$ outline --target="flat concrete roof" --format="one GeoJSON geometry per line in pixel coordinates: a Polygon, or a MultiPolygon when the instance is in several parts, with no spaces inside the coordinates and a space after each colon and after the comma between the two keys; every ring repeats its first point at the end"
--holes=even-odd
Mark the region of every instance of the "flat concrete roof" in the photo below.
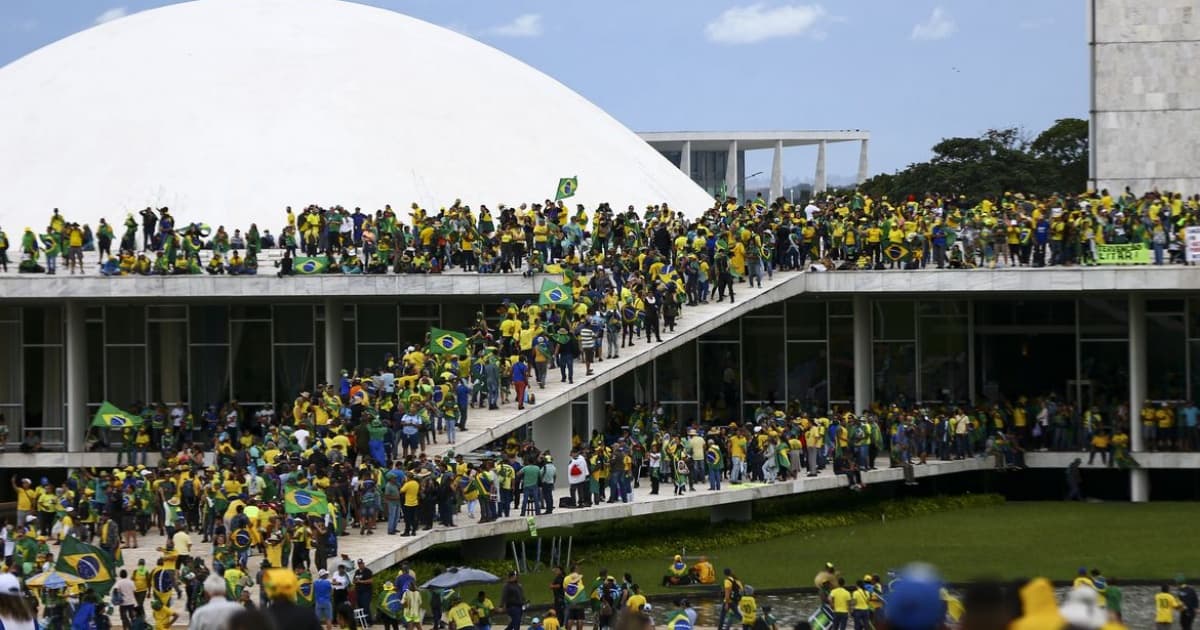
{"type": "MultiPolygon", "coordinates": [[[[169,302],[198,302],[220,300],[360,298],[427,297],[441,298],[479,296],[507,297],[538,294],[544,277],[559,281],[561,276],[543,273],[528,278],[520,274],[482,274],[455,271],[439,274],[339,275],[296,276],[281,280],[272,274],[256,276],[143,276],[53,275],[0,274],[0,293],[11,303],[72,299],[169,302]]],[[[901,271],[842,271],[818,273],[781,272],[776,276],[789,285],[788,294],[830,295],[835,294],[902,295],[1072,294],[1112,291],[1156,292],[1200,291],[1200,271],[1192,267],[1170,266],[1164,267],[1142,266],[1134,267],[1087,267],[901,271]]]]}
{"type": "Polygon", "coordinates": [[[824,141],[831,143],[870,140],[870,132],[862,130],[781,130],[777,131],[686,131],[638,132],[641,138],[659,150],[680,150],[685,141],[689,141],[693,151],[726,151],[730,141],[737,140],[740,150],[750,150],[773,149],[777,141],[782,141],[784,147],[814,145],[824,141]]]}

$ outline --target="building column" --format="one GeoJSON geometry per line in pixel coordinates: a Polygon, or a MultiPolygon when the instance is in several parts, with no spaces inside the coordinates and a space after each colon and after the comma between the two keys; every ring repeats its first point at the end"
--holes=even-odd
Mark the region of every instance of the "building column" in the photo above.
{"type": "MultiPolygon", "coordinates": [[[[1141,415],[1142,409],[1147,393],[1147,361],[1145,297],[1136,293],[1130,295],[1128,316],[1129,360],[1129,420],[1130,424],[1129,431],[1132,451],[1137,452],[1145,450],[1144,438],[1142,434],[1141,415]]],[[[1131,489],[1130,494],[1132,502],[1145,502],[1149,500],[1149,485],[1148,470],[1136,468],[1131,471],[1131,489]]]]}
{"type": "Polygon", "coordinates": [[[324,303],[325,325],[324,331],[325,351],[324,382],[336,384],[339,378],[341,370],[346,367],[344,361],[343,334],[343,302],[336,300],[326,299],[324,303]]]}
{"type": "Polygon", "coordinates": [[[826,158],[827,140],[821,140],[818,145],[818,153],[814,183],[814,193],[822,193],[827,190],[826,177],[826,158]]]}
{"type": "Polygon", "coordinates": [[[558,471],[555,487],[564,489],[569,486],[566,472],[566,467],[572,447],[572,412],[570,402],[550,410],[532,422],[532,439],[537,448],[544,451],[548,450],[553,457],[558,471]]]}
{"type": "Polygon", "coordinates": [[[88,428],[87,409],[87,379],[88,363],[86,333],[85,306],[78,300],[67,301],[65,309],[66,331],[66,398],[65,439],[68,452],[79,452],[84,450],[88,428]]]}
{"type": "Polygon", "coordinates": [[[692,155],[691,142],[689,139],[688,141],[684,141],[681,149],[680,170],[690,179],[692,176],[691,159],[692,155]]]}
{"type": "Polygon", "coordinates": [[[862,139],[860,145],[860,153],[858,169],[857,183],[860,185],[868,179],[869,175],[868,148],[869,139],[862,139]]]}
{"type": "Polygon", "coordinates": [[[727,156],[726,169],[725,176],[726,196],[739,197],[738,192],[738,142],[735,140],[730,141],[727,156]]]}
{"type": "Polygon", "coordinates": [[[864,295],[855,295],[853,299],[853,323],[854,393],[853,410],[856,414],[870,407],[873,393],[872,362],[871,314],[869,299],[864,295]]]}
{"type": "Polygon", "coordinates": [[[593,389],[588,394],[588,421],[586,434],[581,436],[582,440],[586,444],[590,438],[593,430],[599,430],[603,431],[606,427],[607,421],[607,414],[604,391],[609,385],[606,384],[593,389]]]}
{"type": "Polygon", "coordinates": [[[782,157],[783,145],[783,141],[779,140],[775,143],[772,167],[770,189],[768,202],[773,202],[783,195],[782,157]]]}

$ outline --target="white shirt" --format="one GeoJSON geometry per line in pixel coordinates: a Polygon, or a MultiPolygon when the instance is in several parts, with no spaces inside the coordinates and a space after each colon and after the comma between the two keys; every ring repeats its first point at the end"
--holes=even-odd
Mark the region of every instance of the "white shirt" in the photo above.
{"type": "Polygon", "coordinates": [[[308,444],[309,432],[304,429],[299,429],[294,432],[293,435],[302,449],[308,449],[308,444]]]}
{"type": "Polygon", "coordinates": [[[230,601],[222,596],[213,596],[209,602],[199,607],[192,614],[188,630],[225,630],[230,618],[244,608],[240,604],[230,601]]]}
{"type": "Polygon", "coordinates": [[[349,575],[341,575],[336,573],[330,577],[331,584],[334,590],[346,590],[350,581],[349,575]]]}
{"type": "Polygon", "coordinates": [[[138,603],[136,602],[135,585],[131,578],[123,578],[118,580],[113,584],[113,589],[121,592],[123,602],[121,606],[134,606],[138,603]]]}
{"type": "Polygon", "coordinates": [[[581,483],[587,480],[589,472],[586,460],[582,455],[578,455],[573,459],[568,467],[568,482],[571,484],[581,483]]]}

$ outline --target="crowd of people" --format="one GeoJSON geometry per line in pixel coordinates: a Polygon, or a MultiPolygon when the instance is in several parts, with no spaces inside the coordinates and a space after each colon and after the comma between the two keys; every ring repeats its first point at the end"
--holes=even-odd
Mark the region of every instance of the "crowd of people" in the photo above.
{"type": "MultiPolygon", "coordinates": [[[[665,204],[620,212],[603,203],[590,210],[579,204],[573,210],[564,200],[476,209],[459,201],[433,212],[413,203],[406,213],[388,206],[372,211],[311,205],[298,212],[288,206],[277,234],[251,223],[243,228],[179,222],[170,208],[147,208],[125,217],[119,239],[113,225],[102,218],[95,228],[68,220],[55,208],[44,231],[25,228],[19,241],[19,272],[57,274],[60,257],[70,273],[85,273],[84,253],[96,252],[102,275],[258,274],[258,258],[264,250],[282,250],[275,273],[437,273],[455,268],[479,273],[539,272],[551,265],[586,272],[603,266],[620,272],[643,247],[654,247],[686,276],[695,273],[717,285],[716,252],[724,250],[737,273],[757,278],[776,269],[903,269],[1087,265],[1097,264],[1100,245],[1140,244],[1148,251],[1145,262],[1185,264],[1186,227],[1200,225],[1200,195],[1153,191],[1138,196],[1128,189],[1115,196],[1106,190],[1039,198],[1015,192],[980,198],[929,193],[900,199],[874,198],[860,191],[818,195],[804,205],[781,199],[726,197],[690,220],[665,204]],[[201,251],[211,254],[203,263],[201,251]]],[[[9,239],[0,229],[0,271],[7,271],[9,239]]]]}

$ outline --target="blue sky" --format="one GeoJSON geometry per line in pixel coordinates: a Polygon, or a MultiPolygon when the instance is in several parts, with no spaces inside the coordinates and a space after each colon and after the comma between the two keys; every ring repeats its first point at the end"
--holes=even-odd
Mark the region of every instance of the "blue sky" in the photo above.
{"type": "MultiPolygon", "coordinates": [[[[400,11],[463,32],[507,52],[567,84],[636,130],[865,129],[871,131],[871,172],[890,172],[929,157],[929,147],[944,136],[977,134],[990,127],[1022,126],[1034,134],[1059,118],[1088,116],[1087,51],[1084,4],[1076,0],[827,0],[823,2],[708,0],[372,0],[365,3],[400,11]]],[[[100,21],[172,3],[166,0],[3,0],[0,4],[0,66],[100,21]]],[[[858,147],[833,145],[828,154],[830,178],[845,179],[856,172],[858,147]]],[[[815,149],[796,148],[784,155],[786,178],[812,179],[815,149]]],[[[770,152],[748,154],[747,173],[770,170],[770,152]]]]}

